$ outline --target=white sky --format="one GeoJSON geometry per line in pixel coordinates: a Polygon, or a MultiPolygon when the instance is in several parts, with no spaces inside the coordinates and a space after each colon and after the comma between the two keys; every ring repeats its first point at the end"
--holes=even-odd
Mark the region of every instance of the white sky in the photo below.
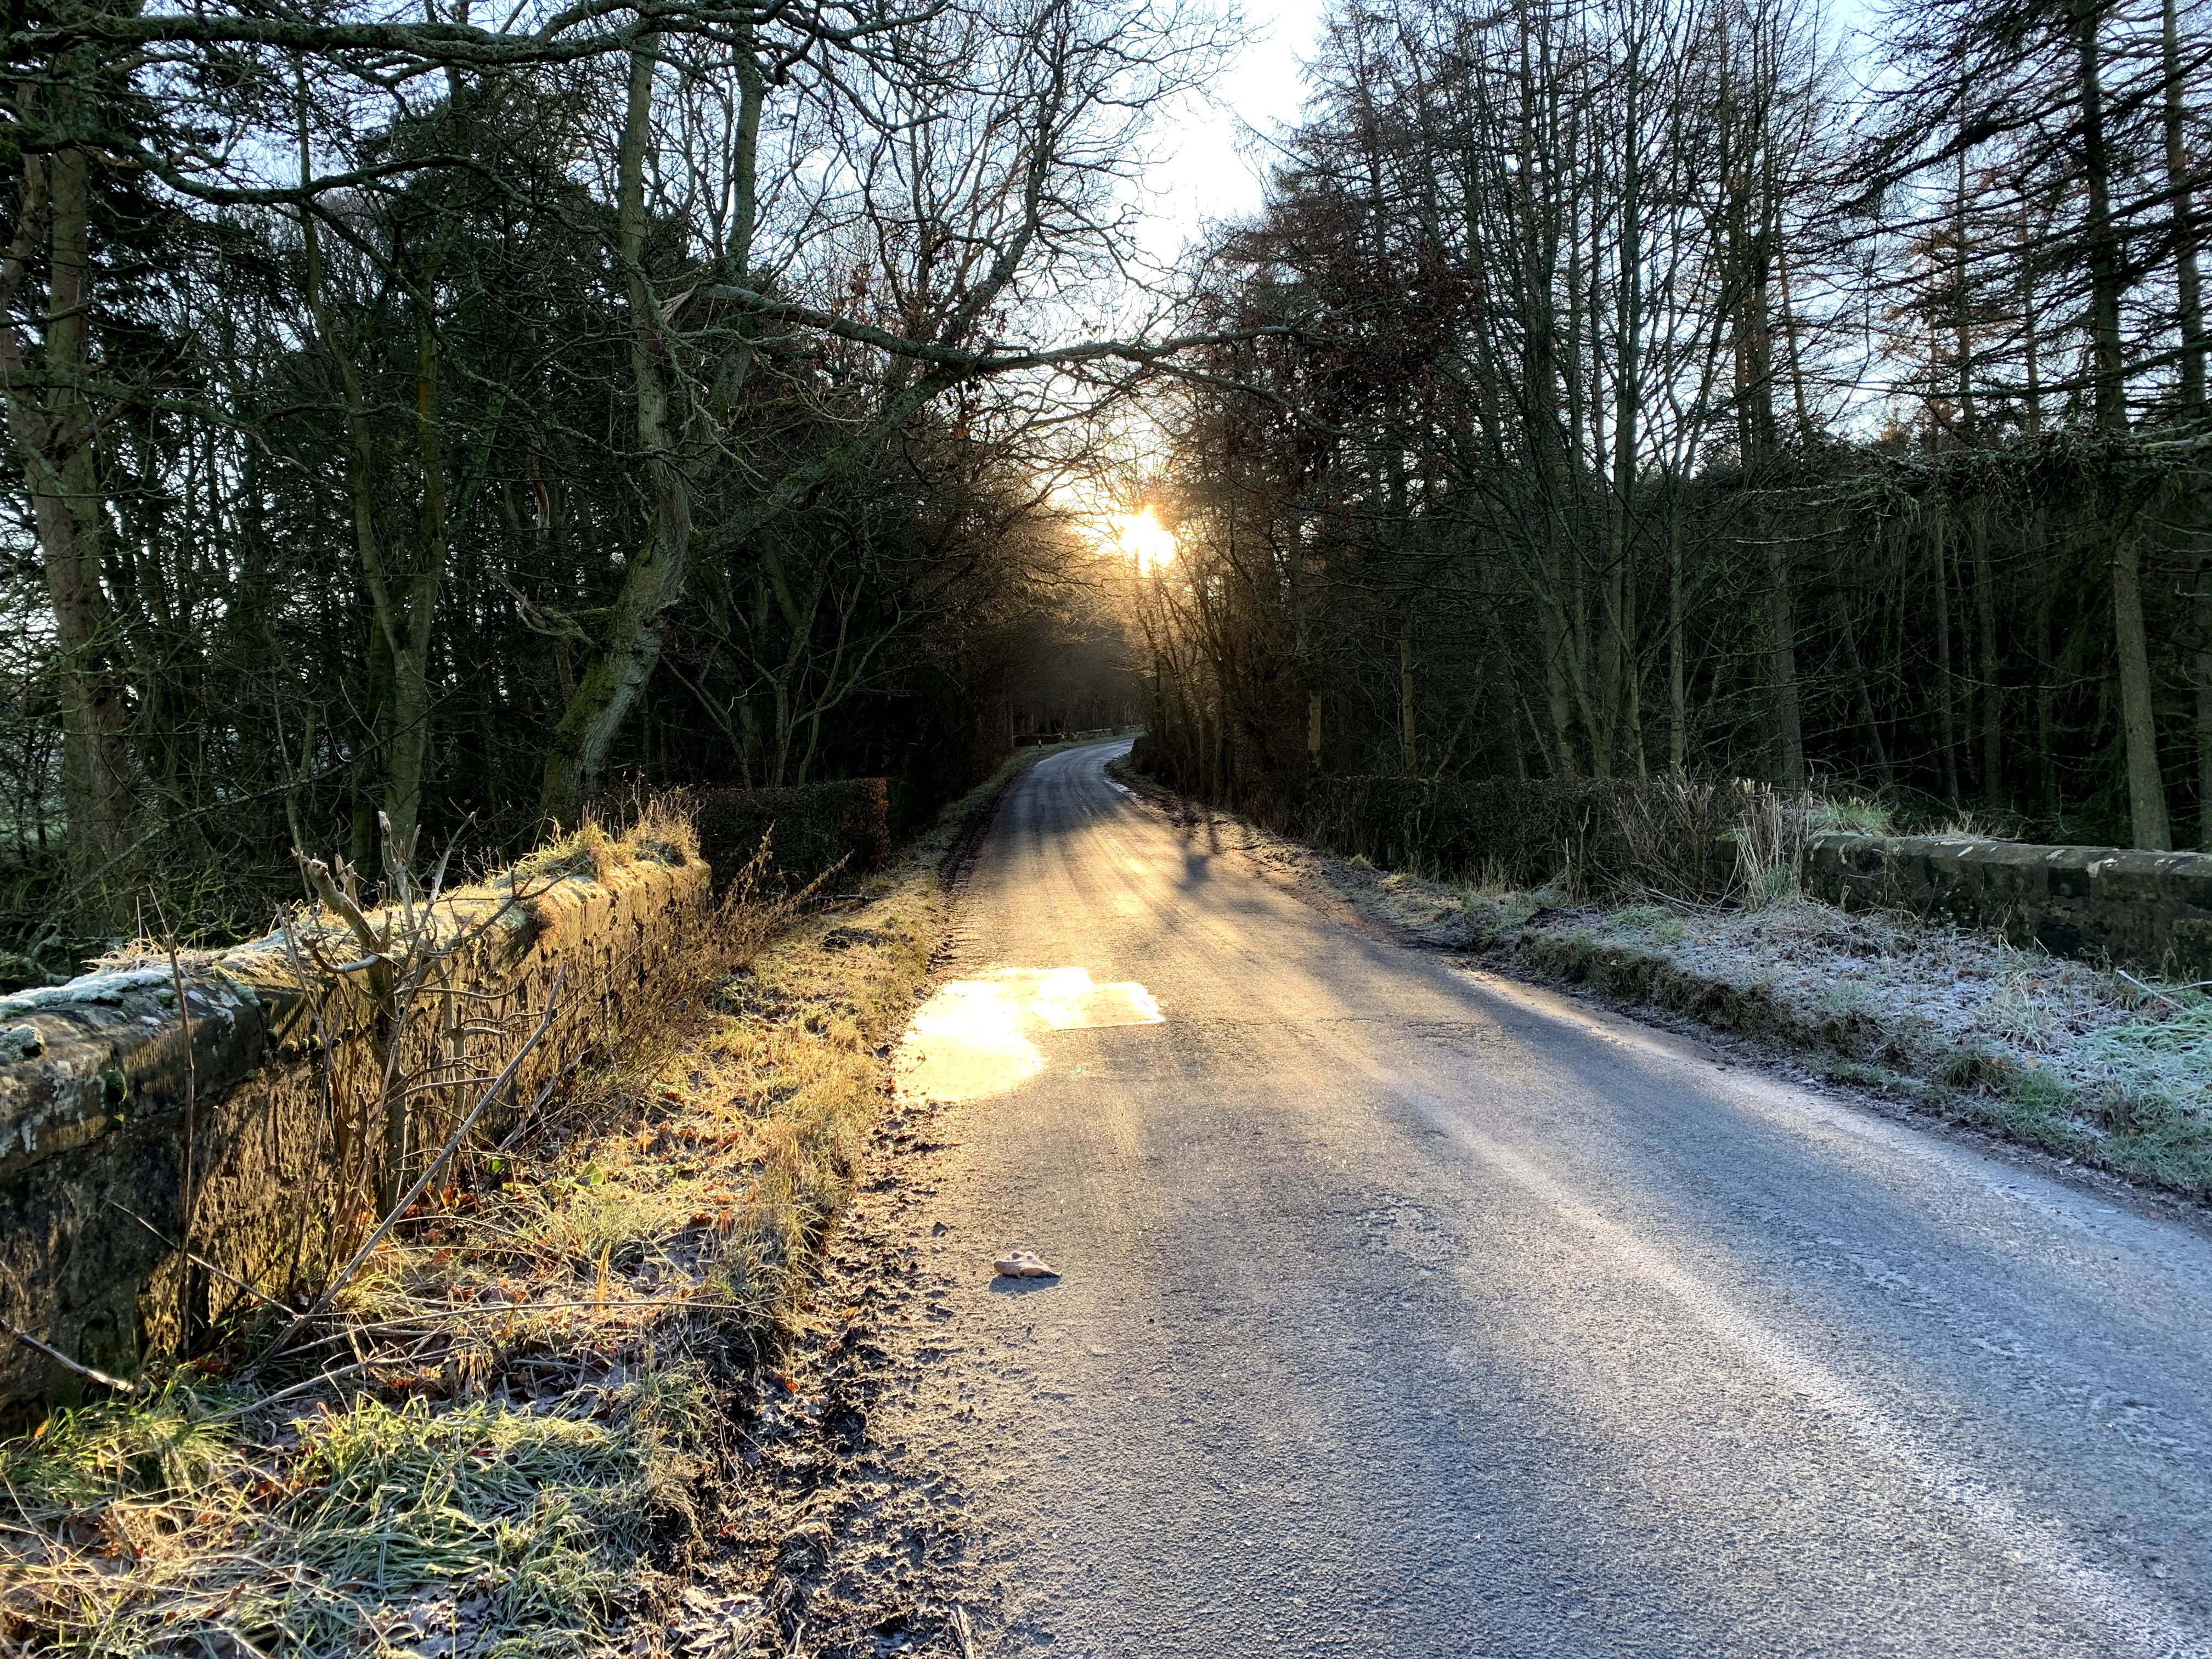
{"type": "MultiPolygon", "coordinates": [[[[1261,205],[1267,160],[1264,137],[1296,120],[1306,90],[1301,64],[1313,58],[1320,29],[1334,0],[1242,0],[1249,39],[1217,81],[1210,100],[1194,100],[1163,120],[1155,142],[1160,159],[1149,169],[1144,202],[1149,220],[1141,240],[1146,252],[1156,260],[1170,261],[1210,222],[1251,215],[1261,205]]],[[[1881,0],[1826,0],[1822,7],[1832,38],[1849,49],[1858,32],[1874,26],[1881,0]]]]}
{"type": "Polygon", "coordinates": [[[1170,260],[1209,222],[1250,215],[1261,205],[1267,167],[1265,147],[1243,136],[1245,126],[1267,135],[1296,120],[1304,94],[1300,63],[1311,58],[1328,0],[1243,0],[1242,8],[1249,38],[1216,82],[1210,101],[1195,101],[1164,121],[1155,140],[1160,160],[1149,170],[1146,251],[1156,259],[1170,260]]]}

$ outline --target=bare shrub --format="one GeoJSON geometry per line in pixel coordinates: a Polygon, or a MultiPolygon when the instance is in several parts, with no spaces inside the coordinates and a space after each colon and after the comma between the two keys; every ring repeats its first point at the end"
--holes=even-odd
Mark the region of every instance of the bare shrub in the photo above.
{"type": "Polygon", "coordinates": [[[1765,786],[1672,778],[1443,781],[1379,776],[1317,779],[1283,829],[1342,854],[1391,868],[1479,876],[1484,886],[1522,889],[1554,884],[1572,902],[1657,898],[1697,903],[1770,902],[1796,891],[1812,803],[1785,798],[1765,786]]]}

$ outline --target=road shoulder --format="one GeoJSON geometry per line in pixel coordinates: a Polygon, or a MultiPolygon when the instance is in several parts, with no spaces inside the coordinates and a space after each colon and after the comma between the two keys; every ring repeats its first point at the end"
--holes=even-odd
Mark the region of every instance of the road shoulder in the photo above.
{"type": "MultiPolygon", "coordinates": [[[[1139,805],[1228,861],[1364,936],[1439,956],[1456,971],[1583,1023],[1598,1012],[1694,1043],[1701,1057],[1724,1066],[1750,1067],[1998,1158],[2157,1219],[2179,1220],[2212,1237],[2212,1123],[2199,1103],[2146,1135],[2094,1121],[2095,1103],[2060,1077],[2066,1057],[1984,1027],[1967,1008],[1962,961],[1980,954],[2011,1018],[2037,1036],[2037,996],[2054,1006],[2070,997],[2076,1022],[2094,1034],[2174,1012],[2175,993],[1904,918],[1861,918],[1802,901],[1747,921],[1696,907],[1595,907],[1544,902],[1551,896],[1493,893],[1339,857],[1185,798],[1116,760],[1107,772],[1139,805]],[[1905,995],[1857,995],[1842,972],[1886,953],[1905,995]],[[1677,950],[1698,925],[1737,934],[1723,951],[1677,950]],[[1758,958],[1772,934],[1796,972],[1778,973],[1758,958]],[[1808,994],[1802,982],[1826,973],[1831,986],[1808,994]]],[[[2203,998],[2179,992],[2192,1020],[2203,998]]]]}

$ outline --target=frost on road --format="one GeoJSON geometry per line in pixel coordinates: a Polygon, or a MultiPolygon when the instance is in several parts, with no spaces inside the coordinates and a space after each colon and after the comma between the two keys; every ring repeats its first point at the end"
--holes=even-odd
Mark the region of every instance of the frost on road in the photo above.
{"type": "Polygon", "coordinates": [[[871,1418],[871,1437],[938,1471],[925,1489],[959,1539],[956,1590],[997,1650],[1092,1656],[2037,1656],[2205,1655],[2212,1644],[2212,1246],[2200,1231],[1990,1142],[1951,1140],[1552,993],[1363,933],[1257,874],[1238,851],[1109,786],[1101,747],[1047,758],[1009,798],[965,897],[959,975],[920,1011],[898,1059],[902,1094],[935,1108],[933,1173],[903,1193],[919,1321],[896,1358],[903,1397],[871,1418]],[[1065,1279],[993,1276],[1010,1246],[1048,1261],[1065,1279]]]}

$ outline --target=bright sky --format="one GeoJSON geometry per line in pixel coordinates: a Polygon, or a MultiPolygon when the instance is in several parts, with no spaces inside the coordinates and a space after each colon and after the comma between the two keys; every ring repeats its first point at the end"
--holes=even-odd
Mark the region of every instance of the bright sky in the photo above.
{"type": "MultiPolygon", "coordinates": [[[[1241,0],[1245,40],[1205,97],[1188,100],[1181,108],[1163,112],[1152,135],[1152,164],[1146,169],[1138,198],[1145,216],[1138,239],[1143,256],[1161,267],[1170,264],[1212,223],[1252,216],[1261,208],[1269,163],[1267,137],[1297,120],[1305,89],[1301,64],[1313,56],[1321,24],[1334,0],[1241,0]]],[[[1164,568],[1175,556],[1175,539],[1149,509],[1130,514],[1126,482],[1109,477],[1073,481],[1059,492],[1064,503],[1088,521],[1090,533],[1103,550],[1131,562],[1144,574],[1164,568]]],[[[1124,434],[1131,476],[1142,475],[1150,436],[1139,417],[1124,434]]]]}
{"type": "MultiPolygon", "coordinates": [[[[1322,24],[1333,0],[1242,0],[1249,40],[1216,82],[1211,100],[1196,100],[1164,121],[1158,135],[1158,161],[1149,173],[1151,222],[1143,239],[1147,253],[1162,261],[1170,259],[1209,222],[1251,214],[1261,206],[1268,159],[1265,137],[1297,118],[1305,91],[1301,65],[1313,57],[1322,24]]],[[[1826,0],[1821,8],[1834,39],[1846,43],[1876,22],[1881,0],[1826,0]]]]}
{"type": "Polygon", "coordinates": [[[1215,84],[1211,100],[1195,101],[1164,122],[1158,136],[1160,160],[1150,173],[1152,224],[1145,239],[1147,252],[1162,260],[1171,258],[1210,222],[1249,215],[1261,205],[1267,163],[1264,137],[1296,119],[1304,94],[1300,64],[1312,56],[1328,0],[1243,0],[1249,39],[1215,84]],[[1249,126],[1263,137],[1256,140],[1242,131],[1249,126]]]}

